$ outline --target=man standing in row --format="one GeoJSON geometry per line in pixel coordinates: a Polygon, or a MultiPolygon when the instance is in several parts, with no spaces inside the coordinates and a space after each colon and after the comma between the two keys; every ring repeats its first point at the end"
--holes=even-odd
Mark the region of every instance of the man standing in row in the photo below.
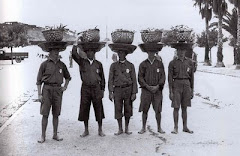
{"type": "Polygon", "coordinates": [[[125,116],[125,133],[129,135],[133,132],[129,132],[129,128],[128,128],[130,117],[131,117],[133,113],[132,106],[133,101],[136,99],[137,88],[136,75],[134,65],[127,60],[126,59],[126,55],[129,53],[125,51],[118,51],[119,61],[112,63],[111,67],[110,68],[108,85],[109,91],[109,98],[112,102],[114,100],[115,115],[115,119],[117,119],[118,123],[119,130],[118,131],[115,135],[119,135],[123,133],[122,122],[122,117],[125,116]],[[123,105],[124,107],[124,116],[123,113],[123,105]]]}
{"type": "Polygon", "coordinates": [[[174,129],[171,133],[176,134],[178,133],[178,119],[179,111],[180,105],[182,110],[183,127],[183,131],[189,133],[193,133],[193,131],[189,130],[187,126],[187,107],[191,107],[191,99],[193,98],[194,78],[194,71],[193,64],[191,60],[185,57],[186,50],[187,46],[190,46],[186,43],[178,43],[175,48],[177,49],[177,58],[173,60],[169,63],[168,72],[168,76],[169,90],[170,92],[169,97],[172,101],[172,106],[174,109],[173,113],[174,121],[174,129]]]}
{"type": "Polygon", "coordinates": [[[154,111],[155,111],[155,115],[157,123],[157,131],[160,133],[166,133],[162,130],[161,125],[161,121],[162,101],[162,91],[164,86],[165,80],[165,76],[164,67],[162,61],[155,56],[155,52],[148,52],[148,59],[145,60],[141,63],[139,67],[138,80],[140,85],[142,89],[141,97],[141,101],[139,109],[139,112],[143,112],[142,115],[142,129],[137,133],[142,134],[146,132],[146,124],[148,113],[151,103],[152,103],[154,111]]]}
{"type": "Polygon", "coordinates": [[[82,83],[81,92],[81,98],[79,116],[78,120],[80,121],[84,121],[85,129],[84,133],[80,136],[83,137],[89,135],[88,125],[89,115],[91,103],[92,101],[94,109],[96,120],[98,123],[98,132],[99,136],[105,136],[105,135],[102,130],[102,119],[105,117],[103,108],[102,99],[104,96],[105,85],[105,81],[103,69],[101,62],[98,61],[94,59],[95,53],[96,52],[90,51],[86,51],[87,58],[85,59],[81,57],[80,56],[77,52],[77,46],[73,46],[72,52],[72,56],[74,60],[79,66],[82,83]]]}
{"type": "Polygon", "coordinates": [[[58,128],[59,118],[58,118],[61,112],[62,98],[63,93],[67,88],[68,84],[71,79],[69,72],[66,66],[59,58],[59,52],[57,49],[50,51],[48,59],[41,64],[39,70],[37,78],[37,80],[38,98],[41,103],[40,112],[42,116],[42,134],[41,139],[37,142],[41,143],[45,142],[46,134],[46,130],[48,122],[48,118],[51,107],[52,107],[53,123],[53,139],[57,141],[62,141],[63,139],[58,136],[57,133],[58,128]],[[65,78],[65,83],[63,87],[61,85],[63,82],[63,78],[65,78]],[[42,87],[42,83],[43,85],[44,83],[43,88],[42,87]]]}

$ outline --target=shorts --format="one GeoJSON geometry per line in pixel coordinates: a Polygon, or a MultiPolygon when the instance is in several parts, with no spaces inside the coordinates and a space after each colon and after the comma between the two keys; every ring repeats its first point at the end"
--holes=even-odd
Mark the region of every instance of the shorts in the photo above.
{"type": "Polygon", "coordinates": [[[41,103],[40,110],[40,114],[42,115],[49,116],[49,113],[52,106],[52,115],[55,116],[59,116],[61,112],[62,98],[63,91],[62,93],[61,88],[62,87],[56,87],[45,85],[44,85],[42,90],[43,102],[41,103]]]}
{"type": "Polygon", "coordinates": [[[132,104],[131,98],[132,92],[132,86],[127,87],[123,88],[119,87],[115,87],[114,90],[114,97],[115,119],[120,119],[124,116],[126,117],[129,118],[133,115],[132,104]],[[123,107],[124,109],[124,115],[123,114],[123,107]]]}
{"type": "Polygon", "coordinates": [[[175,80],[173,83],[173,98],[171,107],[176,108],[180,108],[180,106],[183,107],[191,107],[191,95],[192,89],[191,89],[189,80],[175,80]]]}
{"type": "Polygon", "coordinates": [[[102,102],[101,93],[100,85],[92,86],[88,86],[83,84],[81,88],[81,94],[80,107],[78,120],[81,121],[85,121],[89,120],[89,116],[91,103],[92,101],[93,105],[93,106],[95,114],[96,121],[100,121],[104,118],[105,118],[103,106],[102,102]]]}
{"type": "Polygon", "coordinates": [[[154,111],[156,112],[154,113],[158,113],[162,111],[162,92],[163,91],[159,90],[155,93],[154,94],[150,92],[150,91],[145,88],[142,88],[141,99],[139,110],[139,112],[148,112],[149,109],[151,104],[152,103],[154,111]]]}

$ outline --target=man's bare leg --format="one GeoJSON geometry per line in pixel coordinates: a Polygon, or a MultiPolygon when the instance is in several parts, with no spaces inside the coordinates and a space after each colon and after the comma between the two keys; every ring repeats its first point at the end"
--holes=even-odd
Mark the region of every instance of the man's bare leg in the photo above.
{"type": "Polygon", "coordinates": [[[117,133],[114,133],[114,135],[119,135],[123,133],[122,122],[122,118],[118,119],[117,118],[119,129],[117,133]]]}
{"type": "Polygon", "coordinates": [[[60,138],[57,134],[59,120],[58,116],[53,116],[53,129],[54,133],[53,131],[54,135],[53,133],[53,139],[57,141],[62,141],[63,139],[64,138],[60,138]]]}
{"type": "Polygon", "coordinates": [[[42,118],[42,132],[41,139],[37,141],[39,142],[37,143],[41,143],[45,142],[46,134],[46,130],[48,122],[48,116],[43,115],[42,118]]]}
{"type": "Polygon", "coordinates": [[[129,135],[133,133],[131,132],[129,132],[129,127],[128,129],[130,118],[131,117],[125,117],[125,133],[129,135]]]}
{"type": "Polygon", "coordinates": [[[98,135],[102,137],[106,136],[105,135],[102,130],[102,119],[98,121],[98,128],[99,126],[98,131],[98,135]]]}
{"type": "Polygon", "coordinates": [[[174,122],[174,130],[170,133],[177,134],[178,132],[178,120],[179,108],[174,108],[173,114],[174,122]]]}
{"type": "Polygon", "coordinates": [[[84,122],[85,130],[83,134],[79,136],[84,137],[85,137],[89,135],[88,124],[88,120],[85,120],[84,122]]]}
{"type": "Polygon", "coordinates": [[[146,124],[148,113],[144,112],[142,114],[142,129],[137,133],[142,134],[146,132],[146,124]]]}
{"type": "Polygon", "coordinates": [[[183,126],[183,132],[186,132],[191,134],[194,132],[190,130],[189,130],[187,126],[187,107],[182,107],[182,112],[183,126]]]}
{"type": "Polygon", "coordinates": [[[161,112],[157,112],[155,115],[157,123],[158,131],[159,133],[163,134],[166,132],[162,130],[161,125],[161,112]]]}

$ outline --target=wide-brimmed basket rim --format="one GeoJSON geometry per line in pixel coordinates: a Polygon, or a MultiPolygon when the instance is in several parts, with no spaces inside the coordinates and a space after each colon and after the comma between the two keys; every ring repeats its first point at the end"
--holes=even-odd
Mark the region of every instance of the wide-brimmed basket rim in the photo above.
{"type": "Polygon", "coordinates": [[[46,41],[44,42],[43,42],[37,45],[42,48],[42,50],[46,52],[50,52],[51,51],[46,51],[46,49],[51,49],[49,48],[61,50],[58,52],[61,52],[65,50],[68,45],[67,42],[63,41],[46,41]],[[46,47],[46,46],[50,44],[59,44],[57,45],[53,45],[46,47]]]}

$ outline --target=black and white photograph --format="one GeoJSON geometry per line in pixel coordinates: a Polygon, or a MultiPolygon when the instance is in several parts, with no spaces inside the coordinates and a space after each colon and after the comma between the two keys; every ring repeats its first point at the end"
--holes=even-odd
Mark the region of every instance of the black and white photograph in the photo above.
{"type": "Polygon", "coordinates": [[[67,0],[0,0],[0,156],[96,156],[150,156],[154,155],[171,156],[234,156],[240,154],[240,121],[239,117],[240,105],[240,97],[238,91],[240,87],[240,0],[67,0]]]}

